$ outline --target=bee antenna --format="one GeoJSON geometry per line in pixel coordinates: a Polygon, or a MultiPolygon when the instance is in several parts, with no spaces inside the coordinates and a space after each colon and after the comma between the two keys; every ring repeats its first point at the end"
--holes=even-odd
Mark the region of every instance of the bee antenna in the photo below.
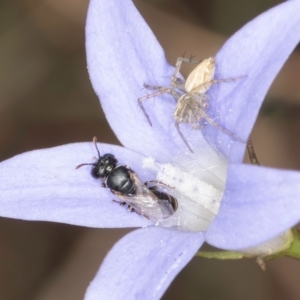
{"type": "Polygon", "coordinates": [[[100,152],[97,146],[97,138],[95,135],[93,138],[93,142],[98,153],[98,157],[100,158],[100,152]]]}
{"type": "MultiPolygon", "coordinates": [[[[93,142],[97,151],[99,159],[100,159],[100,152],[97,146],[97,138],[95,135],[93,138],[93,142]]],[[[75,168],[77,169],[83,166],[88,165],[96,165],[93,163],[84,163],[79,165],[75,168]]]]}
{"type": "Polygon", "coordinates": [[[81,164],[75,167],[77,168],[74,169],[77,169],[85,165],[93,165],[93,163],[84,163],[82,164],[81,164]]]}

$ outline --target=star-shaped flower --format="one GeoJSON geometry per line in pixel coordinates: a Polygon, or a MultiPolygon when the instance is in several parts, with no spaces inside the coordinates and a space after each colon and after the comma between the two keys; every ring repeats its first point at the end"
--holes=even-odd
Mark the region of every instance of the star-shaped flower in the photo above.
{"type": "MultiPolygon", "coordinates": [[[[92,143],[79,143],[25,153],[1,163],[0,168],[0,216],[30,220],[40,220],[103,228],[120,227],[144,227],[128,234],[113,247],[87,291],[86,299],[145,299],[159,299],[174,278],[195,254],[204,241],[224,249],[241,249],[258,245],[282,233],[300,220],[300,172],[267,168],[241,164],[245,146],[212,126],[206,126],[201,133],[185,126],[182,130],[189,139],[192,148],[209,155],[208,144],[212,145],[217,153],[223,153],[230,163],[227,172],[226,187],[219,211],[206,232],[181,232],[174,229],[153,226],[146,218],[129,212],[112,201],[112,193],[107,189],[100,187],[99,180],[91,178],[89,168],[75,169],[78,164],[85,162],[96,153],[92,143]]],[[[148,111],[153,123],[151,128],[136,103],[144,83],[158,83],[167,86],[174,69],[167,63],[162,49],[130,0],[116,1],[103,1],[91,0],[87,22],[87,48],[88,66],[93,86],[100,99],[109,122],[121,142],[127,148],[99,143],[100,154],[113,153],[123,165],[129,165],[143,181],[156,179],[156,172],[142,167],[145,157],[152,157],[162,165],[171,162],[174,156],[187,160],[194,160],[196,166],[201,164],[186,148],[175,129],[172,117],[174,104],[168,95],[155,103],[148,111]]],[[[216,56],[217,65],[216,78],[228,78],[246,74],[247,79],[237,81],[233,84],[221,84],[209,90],[210,106],[208,113],[226,128],[233,131],[238,136],[246,140],[252,128],[265,95],[274,78],[300,39],[300,1],[288,1],[266,12],[249,23],[229,39],[216,56]]]]}

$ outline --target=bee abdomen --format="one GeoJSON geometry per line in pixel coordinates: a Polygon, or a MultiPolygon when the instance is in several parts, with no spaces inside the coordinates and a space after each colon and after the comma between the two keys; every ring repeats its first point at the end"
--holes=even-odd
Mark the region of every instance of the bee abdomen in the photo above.
{"type": "Polygon", "coordinates": [[[129,195],[130,194],[135,195],[136,191],[134,183],[131,179],[130,174],[130,170],[125,166],[120,165],[111,171],[107,177],[105,182],[107,187],[113,191],[119,192],[125,195],[129,195]]]}

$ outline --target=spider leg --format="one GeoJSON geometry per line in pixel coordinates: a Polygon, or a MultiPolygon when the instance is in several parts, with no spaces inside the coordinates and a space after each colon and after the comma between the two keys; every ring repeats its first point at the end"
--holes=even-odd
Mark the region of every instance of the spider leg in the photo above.
{"type": "Polygon", "coordinates": [[[260,165],[259,161],[256,155],[252,141],[252,140],[250,135],[247,141],[247,149],[251,164],[253,164],[260,165]]]}
{"type": "Polygon", "coordinates": [[[148,114],[142,102],[150,98],[155,97],[159,95],[161,95],[165,93],[168,93],[169,89],[170,88],[158,87],[159,90],[157,92],[138,98],[138,103],[145,116],[146,117],[148,122],[151,127],[152,125],[152,123],[148,114]]]}
{"type": "MultiPolygon", "coordinates": [[[[179,77],[178,75],[179,75],[182,65],[182,63],[189,63],[198,64],[202,61],[198,60],[194,60],[192,55],[190,58],[186,58],[182,56],[180,57],[178,57],[176,61],[175,68],[171,81],[172,85],[174,88],[178,87],[179,81],[178,83],[178,79],[181,81],[179,77]]],[[[183,82],[179,82],[181,83],[183,82]]]]}
{"type": "Polygon", "coordinates": [[[239,137],[234,134],[234,133],[227,129],[223,127],[217,123],[210,117],[205,113],[205,115],[203,117],[209,124],[215,127],[219,130],[229,135],[230,136],[231,136],[235,139],[243,143],[245,143],[246,142],[239,137]]]}
{"type": "Polygon", "coordinates": [[[177,128],[178,133],[183,141],[186,145],[190,151],[192,154],[193,152],[193,151],[189,144],[188,143],[186,139],[181,131],[179,126],[180,122],[176,121],[175,124],[176,130],[177,128]]]}

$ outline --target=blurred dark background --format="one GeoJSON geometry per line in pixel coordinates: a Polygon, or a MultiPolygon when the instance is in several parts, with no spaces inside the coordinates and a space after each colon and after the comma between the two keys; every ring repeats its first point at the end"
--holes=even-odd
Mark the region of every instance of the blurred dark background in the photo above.
{"type": "MultiPolygon", "coordinates": [[[[88,0],[53,0],[37,1],[31,0],[15,1],[1,0],[0,5],[0,64],[1,68],[0,87],[0,159],[3,160],[26,151],[80,141],[90,141],[95,134],[99,141],[117,144],[118,142],[106,121],[88,77],[86,65],[84,31],[88,0]]],[[[30,222],[0,218],[0,299],[67,299],[82,299],[86,288],[97,270],[104,256],[111,247],[128,230],[111,230],[89,229],[61,224],[42,222],[30,222]]],[[[171,63],[183,52],[192,53],[202,58],[214,55],[226,39],[248,21],[281,1],[271,0],[225,0],[198,1],[194,0],[140,0],[135,2],[164,48],[171,63]]],[[[285,259],[267,263],[267,272],[262,272],[253,260],[219,262],[195,258],[177,277],[163,299],[280,299],[299,299],[300,291],[296,279],[300,269],[300,263],[285,259]]],[[[263,165],[285,168],[300,169],[299,153],[300,89],[296,84],[300,68],[299,54],[295,53],[276,81],[263,107],[253,133],[253,141],[260,160],[263,165]]]]}

